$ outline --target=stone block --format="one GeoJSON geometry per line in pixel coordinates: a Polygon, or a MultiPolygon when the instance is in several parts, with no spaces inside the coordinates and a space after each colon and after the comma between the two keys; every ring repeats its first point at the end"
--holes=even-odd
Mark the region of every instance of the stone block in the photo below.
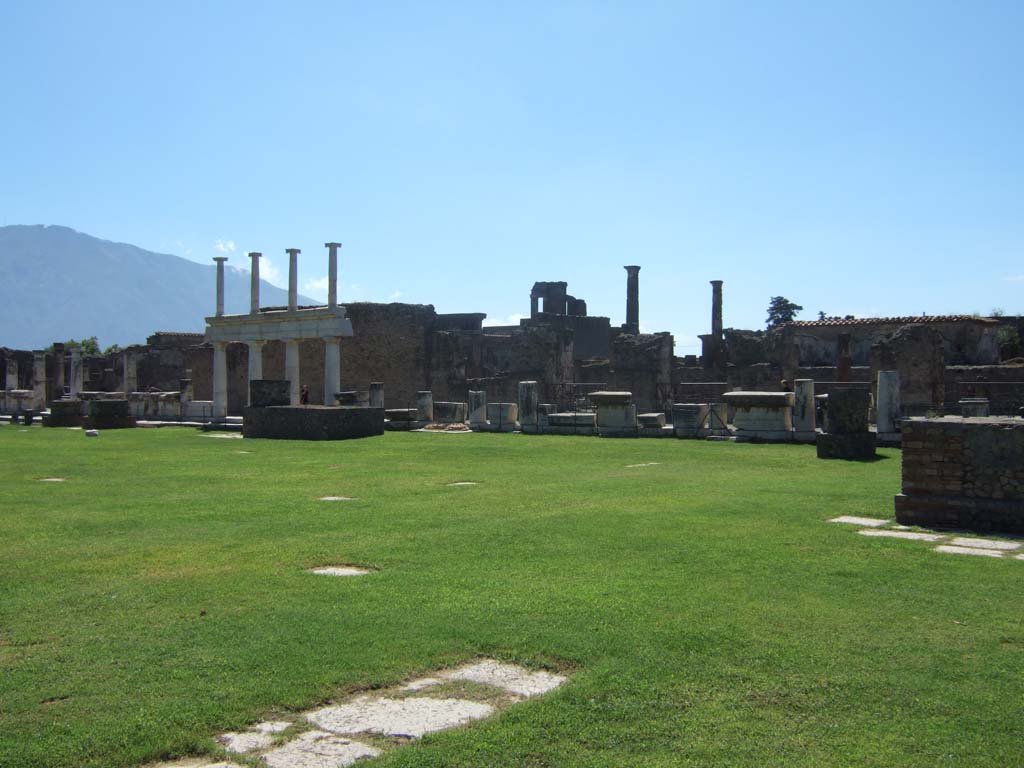
{"type": "Polygon", "coordinates": [[[794,402],[792,419],[794,430],[801,433],[814,433],[816,429],[816,414],[814,390],[814,381],[810,379],[797,379],[794,383],[794,402]]]}
{"type": "Polygon", "coordinates": [[[702,436],[708,418],[709,408],[706,404],[688,403],[675,403],[672,407],[674,432],[676,436],[682,438],[696,438],[702,436]]]}
{"type": "Polygon", "coordinates": [[[961,416],[966,417],[989,417],[989,400],[986,398],[964,398],[957,401],[961,411],[961,416]]]}
{"type": "Polygon", "coordinates": [[[827,415],[827,432],[834,434],[854,434],[868,432],[868,413],[870,406],[870,393],[867,389],[844,388],[831,390],[826,401],[827,415]]]}
{"type": "Polygon", "coordinates": [[[417,391],[417,420],[429,423],[433,421],[434,417],[433,410],[433,400],[431,391],[417,391]]]}
{"type": "Polygon", "coordinates": [[[606,403],[598,404],[596,421],[599,435],[604,436],[636,436],[638,432],[636,409],[636,404],[606,403]]]}
{"type": "Polygon", "coordinates": [[[342,391],[333,393],[334,400],[338,406],[356,406],[363,405],[361,396],[359,392],[354,390],[342,391]]]}
{"type": "Polygon", "coordinates": [[[488,427],[490,431],[495,431],[512,432],[517,428],[518,416],[518,403],[487,403],[486,408],[488,427]]]}
{"type": "Polygon", "coordinates": [[[43,418],[43,426],[52,427],[78,427],[83,425],[85,420],[81,413],[81,402],[76,399],[71,400],[61,400],[52,402],[50,406],[50,415],[43,418]]]}
{"type": "Polygon", "coordinates": [[[578,428],[586,429],[592,431],[596,424],[596,414],[592,413],[568,412],[562,413],[553,413],[547,415],[548,426],[554,428],[565,428],[569,429],[578,428]]]}
{"type": "Polygon", "coordinates": [[[467,420],[467,404],[463,402],[453,402],[437,401],[433,403],[433,419],[434,423],[448,424],[464,424],[467,420]]]}
{"type": "Polygon", "coordinates": [[[881,434],[895,434],[900,417],[900,377],[898,371],[879,371],[877,376],[876,395],[876,416],[877,432],[881,434]]]}
{"type": "Polygon", "coordinates": [[[369,406],[373,408],[384,408],[384,384],[381,382],[371,382],[369,386],[369,406]]]}
{"type": "Polygon", "coordinates": [[[637,414],[637,422],[640,427],[645,428],[655,428],[660,429],[665,426],[665,414],[661,412],[637,414]]]}
{"type": "Polygon", "coordinates": [[[417,420],[417,409],[386,409],[384,412],[386,420],[397,422],[412,422],[417,420]]]}
{"type": "Polygon", "coordinates": [[[340,406],[272,406],[268,407],[248,407],[244,409],[243,434],[246,438],[290,439],[299,440],[341,440],[365,437],[384,434],[384,410],[379,408],[340,406]]]}
{"type": "Polygon", "coordinates": [[[475,425],[487,422],[486,406],[487,408],[486,392],[481,390],[470,390],[468,394],[469,399],[468,408],[470,425],[475,425]]]}
{"type": "Polygon", "coordinates": [[[538,386],[536,381],[520,381],[518,385],[518,405],[520,426],[523,431],[536,432],[538,425],[538,386]]]}
{"type": "Polygon", "coordinates": [[[91,429],[106,429],[131,428],[136,426],[135,419],[131,416],[129,402],[125,399],[118,400],[94,400],[89,403],[88,415],[85,425],[91,429]]]}
{"type": "Polygon", "coordinates": [[[588,397],[591,403],[598,407],[602,405],[629,405],[632,401],[632,393],[627,391],[597,391],[589,394],[588,397]]]}
{"type": "Polygon", "coordinates": [[[249,381],[250,407],[264,407],[290,405],[290,382],[286,380],[278,380],[258,379],[249,381]]]}

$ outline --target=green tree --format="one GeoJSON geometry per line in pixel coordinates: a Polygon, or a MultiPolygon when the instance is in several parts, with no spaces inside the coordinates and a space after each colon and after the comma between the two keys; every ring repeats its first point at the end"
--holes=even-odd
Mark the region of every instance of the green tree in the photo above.
{"type": "MultiPolygon", "coordinates": [[[[100,351],[96,335],[80,340],[69,339],[63,343],[66,348],[76,346],[80,348],[83,355],[99,355],[100,351]]],[[[48,352],[53,352],[53,346],[52,344],[44,350],[48,352]]]]}
{"type": "Polygon", "coordinates": [[[802,310],[803,307],[781,296],[771,297],[768,309],[767,326],[770,329],[793,320],[798,312],[802,310]]]}

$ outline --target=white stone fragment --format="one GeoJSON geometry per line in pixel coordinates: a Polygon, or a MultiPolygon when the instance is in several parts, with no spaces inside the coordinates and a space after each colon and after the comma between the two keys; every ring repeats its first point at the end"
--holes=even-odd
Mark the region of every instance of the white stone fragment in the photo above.
{"type": "Polygon", "coordinates": [[[917,540],[933,542],[942,540],[943,536],[936,534],[929,534],[925,533],[901,531],[868,529],[858,531],[860,535],[875,537],[882,537],[913,540],[917,540]]]}
{"type": "Polygon", "coordinates": [[[1020,542],[979,538],[957,537],[952,540],[951,544],[955,546],[994,550],[1002,550],[1007,551],[1020,549],[1021,545],[1020,542]]]}
{"type": "Polygon", "coordinates": [[[648,462],[646,463],[642,463],[626,465],[625,464],[626,468],[636,468],[654,466],[660,465],[660,462],[648,462]]]}
{"type": "Polygon", "coordinates": [[[1024,561],[1024,554],[1019,554],[1017,555],[1016,555],[1015,559],[1024,561]]]}
{"type": "Polygon", "coordinates": [[[58,477],[51,477],[47,478],[41,478],[39,482],[50,482],[55,483],[64,482],[66,478],[58,477]]]}
{"type": "Polygon", "coordinates": [[[340,577],[359,576],[368,574],[372,571],[351,566],[329,566],[311,569],[310,572],[317,575],[322,575],[340,577]]]}
{"type": "Polygon", "coordinates": [[[240,433],[207,433],[203,435],[205,437],[223,439],[242,439],[244,436],[240,433]]]}
{"type": "Polygon", "coordinates": [[[380,754],[379,750],[368,745],[322,731],[313,730],[304,733],[286,744],[263,755],[263,759],[269,768],[341,768],[352,765],[360,759],[374,757],[380,754]]]}
{"type": "Polygon", "coordinates": [[[841,516],[828,521],[832,523],[839,523],[857,525],[867,527],[880,527],[888,524],[889,520],[854,516],[841,516]]]}
{"type": "Polygon", "coordinates": [[[398,689],[404,692],[413,692],[444,683],[441,679],[432,677],[427,677],[412,681],[398,689]]]}
{"type": "Polygon", "coordinates": [[[280,733],[288,729],[293,724],[289,721],[264,721],[253,726],[251,730],[261,733],[268,734],[275,734],[280,733]]]}
{"type": "Polygon", "coordinates": [[[85,431],[85,435],[88,437],[98,437],[100,433],[99,432],[98,430],[94,429],[90,429],[85,431]]]}
{"type": "Polygon", "coordinates": [[[1001,552],[989,549],[980,549],[972,547],[941,545],[935,548],[935,551],[945,553],[967,555],[984,556],[998,558],[1003,557],[1001,552]]]}
{"type": "Polygon", "coordinates": [[[459,481],[446,484],[449,486],[474,486],[478,484],[477,482],[469,481],[459,481]]]}
{"type": "Polygon", "coordinates": [[[230,732],[219,735],[217,739],[228,751],[239,753],[246,753],[269,748],[273,742],[272,736],[266,733],[252,732],[230,732]]]}
{"type": "Polygon", "coordinates": [[[545,693],[558,687],[567,679],[563,676],[544,671],[533,671],[517,665],[503,663],[493,660],[487,659],[463,666],[447,673],[446,677],[453,680],[465,680],[501,688],[513,694],[529,697],[545,693]]]}
{"type": "Polygon", "coordinates": [[[341,496],[325,496],[318,499],[321,501],[336,502],[347,501],[351,501],[355,499],[351,497],[341,496]]]}
{"type": "Polygon", "coordinates": [[[366,696],[361,696],[347,703],[328,707],[306,714],[308,720],[324,730],[342,734],[371,733],[418,738],[427,733],[448,729],[489,716],[495,710],[492,706],[467,700],[414,697],[399,700],[384,698],[376,699],[366,696]]]}

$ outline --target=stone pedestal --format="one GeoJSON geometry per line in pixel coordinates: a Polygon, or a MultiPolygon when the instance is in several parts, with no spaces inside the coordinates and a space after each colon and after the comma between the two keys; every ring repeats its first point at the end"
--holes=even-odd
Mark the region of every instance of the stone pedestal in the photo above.
{"type": "Polygon", "coordinates": [[[487,404],[485,391],[475,391],[471,390],[468,392],[469,402],[469,420],[471,428],[475,428],[486,423],[487,419],[486,408],[487,404]]]}
{"type": "Polygon", "coordinates": [[[487,425],[486,429],[489,431],[512,432],[516,430],[518,419],[518,403],[486,403],[487,425]]]}
{"type": "Polygon", "coordinates": [[[381,382],[371,382],[369,386],[369,406],[375,408],[384,408],[384,384],[381,382]]]}
{"type": "Polygon", "coordinates": [[[429,423],[433,421],[434,417],[432,391],[417,391],[417,420],[423,422],[429,423]]]}
{"type": "Polygon", "coordinates": [[[816,437],[816,405],[814,391],[814,381],[810,379],[797,379],[794,383],[794,399],[793,416],[794,438],[801,442],[813,442],[816,437]]]}
{"type": "Polygon", "coordinates": [[[301,396],[301,390],[299,350],[299,344],[297,340],[292,339],[285,341],[285,377],[290,383],[290,405],[296,406],[300,404],[301,396]]]}
{"type": "Polygon", "coordinates": [[[433,403],[433,419],[434,423],[447,424],[464,424],[467,420],[467,405],[463,402],[453,402],[437,401],[433,403]]]}
{"type": "Polygon", "coordinates": [[[599,436],[613,437],[632,437],[638,435],[637,413],[636,404],[603,403],[598,405],[596,421],[599,436]]]}
{"type": "Polygon", "coordinates": [[[819,434],[816,443],[818,459],[846,459],[850,460],[871,458],[875,455],[876,435],[868,430],[868,411],[870,404],[870,392],[863,389],[835,389],[829,393],[826,403],[828,432],[819,434]]]}
{"type": "Polygon", "coordinates": [[[519,419],[521,431],[525,433],[537,433],[539,429],[538,414],[537,408],[538,404],[538,386],[536,381],[520,381],[518,385],[518,401],[519,419]]]}
{"type": "Polygon", "coordinates": [[[596,430],[596,414],[587,412],[569,412],[561,413],[556,412],[548,414],[546,418],[547,424],[544,431],[549,434],[587,435],[593,435],[596,430]]]}
{"type": "Polygon", "coordinates": [[[90,429],[107,429],[130,428],[135,426],[135,419],[131,416],[129,402],[125,399],[120,400],[94,400],[89,402],[88,409],[89,414],[84,425],[90,429]]]}
{"type": "Polygon", "coordinates": [[[735,436],[738,441],[784,442],[792,441],[792,413],[796,395],[791,392],[774,392],[734,391],[723,394],[726,404],[735,408],[733,423],[736,430],[735,436]]]}
{"type": "Polygon", "coordinates": [[[894,434],[897,430],[897,424],[900,417],[900,377],[898,371],[879,371],[877,376],[876,399],[876,417],[877,431],[879,436],[894,434]]]}
{"type": "Polygon", "coordinates": [[[708,406],[704,404],[690,403],[675,403],[672,407],[674,432],[676,437],[687,439],[695,439],[703,436],[709,411],[708,406]]]}
{"type": "Polygon", "coordinates": [[[961,411],[961,416],[966,418],[971,417],[985,417],[989,416],[989,400],[986,398],[964,398],[957,401],[961,411]]]}
{"type": "Polygon", "coordinates": [[[52,427],[75,427],[84,425],[84,419],[81,413],[81,402],[75,399],[53,401],[50,405],[50,415],[43,418],[43,426],[52,427]]]}

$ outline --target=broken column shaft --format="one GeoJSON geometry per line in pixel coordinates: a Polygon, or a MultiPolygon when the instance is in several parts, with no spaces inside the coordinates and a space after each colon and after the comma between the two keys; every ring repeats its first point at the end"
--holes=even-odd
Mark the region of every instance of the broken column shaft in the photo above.
{"type": "Polygon", "coordinates": [[[723,303],[722,280],[710,280],[713,289],[712,298],[712,334],[716,340],[721,340],[723,335],[723,303]]]}
{"type": "Polygon", "coordinates": [[[257,314],[260,308],[260,277],[259,260],[262,254],[258,252],[251,252],[248,254],[251,259],[251,275],[250,298],[250,313],[257,314]]]}
{"type": "Polygon", "coordinates": [[[328,281],[328,307],[332,309],[337,306],[337,260],[338,250],[342,243],[330,242],[324,244],[329,250],[328,281]]]}
{"type": "Polygon", "coordinates": [[[295,311],[297,307],[297,257],[301,250],[296,248],[289,248],[285,251],[289,256],[289,282],[288,289],[289,311],[295,311]]]}
{"type": "Polygon", "coordinates": [[[220,317],[224,315],[225,300],[224,263],[228,257],[212,257],[216,264],[216,316],[220,317]]]}
{"type": "Polygon", "coordinates": [[[641,267],[634,265],[630,265],[623,268],[627,271],[627,287],[626,320],[625,326],[628,333],[639,334],[639,291],[638,274],[641,267]]]}

